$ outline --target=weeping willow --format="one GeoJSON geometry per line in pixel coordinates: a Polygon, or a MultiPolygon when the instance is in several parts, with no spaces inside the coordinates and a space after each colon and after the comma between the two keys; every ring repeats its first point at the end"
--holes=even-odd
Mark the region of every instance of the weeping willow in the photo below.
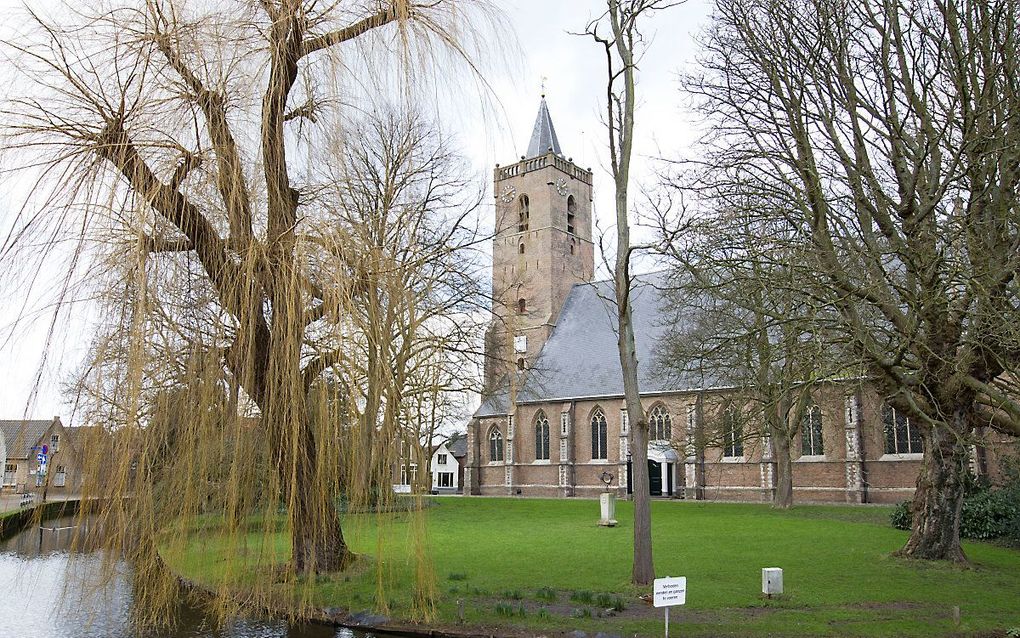
{"type": "MultiPolygon", "coordinates": [[[[391,485],[401,463],[427,467],[420,444],[456,406],[477,327],[467,319],[480,303],[472,221],[482,198],[430,119],[409,106],[420,89],[452,69],[478,75],[477,59],[486,49],[478,25],[499,17],[478,0],[327,2],[323,1],[195,2],[149,0],[109,4],[86,16],[68,6],[58,20],[33,16],[38,30],[15,43],[25,90],[5,107],[7,152],[37,157],[39,209],[23,217],[2,248],[7,262],[52,250],[67,238],[75,248],[69,271],[84,273],[80,286],[100,301],[103,319],[75,385],[90,432],[84,444],[82,515],[94,535],[80,544],[103,547],[110,571],[125,558],[133,565],[140,622],[166,622],[180,592],[175,572],[199,548],[215,565],[192,565],[217,592],[218,612],[249,606],[286,610],[297,617],[314,613],[316,579],[368,563],[376,572],[378,607],[386,609],[383,530],[372,557],[357,556],[348,545],[346,512],[374,512],[381,529],[394,506],[391,485]]],[[[435,588],[422,507],[409,524],[415,577],[413,610],[423,620],[433,616],[435,588]]]]}

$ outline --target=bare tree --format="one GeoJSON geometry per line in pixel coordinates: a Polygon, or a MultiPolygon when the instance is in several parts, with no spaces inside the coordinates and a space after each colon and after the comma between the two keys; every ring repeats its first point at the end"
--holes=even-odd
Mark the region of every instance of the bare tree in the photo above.
{"type": "Polygon", "coordinates": [[[1017,4],[1007,0],[953,2],[884,0],[822,2],[719,0],[705,43],[704,73],[687,84],[700,97],[715,131],[706,147],[706,161],[715,167],[714,196],[738,209],[748,193],[774,201],[790,229],[809,239],[808,263],[825,285],[816,289],[837,318],[841,334],[893,407],[919,431],[926,451],[913,502],[914,525],[902,555],[920,558],[965,561],[959,540],[959,522],[972,431],[986,425],[1014,435],[1020,431],[1015,369],[1019,347],[1017,269],[1020,264],[1016,166],[1020,148],[1018,75],[1017,4]]]}
{"type": "MultiPolygon", "coordinates": [[[[149,276],[167,277],[199,302],[213,301],[205,312],[214,319],[184,325],[183,340],[221,364],[201,366],[202,372],[233,383],[257,413],[270,471],[259,510],[266,535],[277,528],[276,511],[285,510],[291,555],[285,571],[293,584],[299,575],[341,569],[351,561],[335,502],[340,491],[343,424],[309,418],[308,399],[312,387],[323,378],[333,378],[348,359],[347,322],[352,292],[349,280],[328,280],[316,265],[337,199],[305,161],[344,123],[340,94],[356,99],[373,89],[416,86],[420,71],[438,76],[440,64],[477,73],[471,39],[477,19],[495,16],[482,0],[407,1],[352,3],[287,0],[207,4],[149,0],[128,6],[103,6],[85,14],[70,5],[60,19],[47,21],[35,14],[37,33],[6,45],[17,54],[26,87],[4,110],[9,151],[35,154],[45,173],[41,187],[51,187],[44,212],[25,216],[4,245],[4,259],[11,261],[48,228],[76,228],[82,251],[117,228],[139,273],[127,360],[127,420],[118,432],[126,461],[104,481],[112,495],[130,493],[137,498],[105,500],[109,529],[122,522],[150,542],[133,545],[151,553],[140,575],[154,562],[155,537],[164,521],[154,514],[151,490],[135,480],[152,460],[138,417],[149,315],[161,286],[150,285],[149,276]],[[401,71],[386,75],[386,64],[396,56],[401,71]]],[[[233,458],[232,489],[244,490],[240,466],[264,452],[233,458]]],[[[253,421],[236,417],[221,430],[242,439],[253,421]]],[[[230,542],[243,542],[243,534],[232,528],[230,542]]]]}
{"type": "Polygon", "coordinates": [[[636,68],[644,43],[638,24],[655,12],[679,4],[663,0],[607,0],[607,12],[587,25],[586,31],[605,51],[607,80],[606,89],[606,122],[609,140],[610,165],[615,187],[616,257],[613,271],[618,325],[618,345],[624,384],[626,408],[631,418],[630,452],[633,460],[634,530],[634,554],[632,583],[642,585],[650,584],[655,575],[652,554],[650,501],[647,453],[649,430],[647,418],[641,405],[637,371],[638,367],[630,297],[632,286],[631,264],[633,252],[638,248],[631,244],[629,216],[630,211],[629,192],[636,103],[636,68]]]}
{"type": "MultiPolygon", "coordinates": [[[[803,279],[812,275],[804,270],[802,237],[791,236],[782,220],[754,218],[730,211],[721,211],[694,222],[686,221],[683,235],[664,229],[666,255],[672,265],[669,289],[664,293],[676,310],[668,330],[660,363],[667,373],[703,379],[703,385],[737,388],[737,396],[756,417],[752,421],[763,423],[763,444],[776,466],[774,506],[786,509],[793,504],[792,451],[820,381],[833,376],[831,346],[824,343],[824,320],[814,307],[814,298],[804,294],[803,279]]],[[[681,188],[675,181],[666,188],[681,188]]],[[[746,437],[750,429],[741,428],[746,437]]]]}

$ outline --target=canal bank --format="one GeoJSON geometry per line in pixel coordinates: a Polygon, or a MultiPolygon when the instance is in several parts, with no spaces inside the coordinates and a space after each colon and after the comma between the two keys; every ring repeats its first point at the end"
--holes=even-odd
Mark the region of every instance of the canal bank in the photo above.
{"type": "Polygon", "coordinates": [[[77,502],[59,502],[7,513],[0,520],[0,636],[23,638],[374,638],[374,633],[314,622],[299,624],[256,616],[236,618],[221,627],[198,606],[182,603],[176,611],[172,630],[140,632],[132,622],[134,600],[131,566],[121,563],[112,574],[102,568],[103,556],[97,551],[70,553],[76,525],[77,502]]]}

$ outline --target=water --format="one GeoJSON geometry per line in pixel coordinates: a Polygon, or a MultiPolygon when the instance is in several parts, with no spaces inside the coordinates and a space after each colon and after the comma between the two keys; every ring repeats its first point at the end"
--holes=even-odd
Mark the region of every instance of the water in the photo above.
{"type": "MultiPolygon", "coordinates": [[[[98,581],[100,556],[92,554],[70,556],[67,550],[71,541],[74,519],[62,518],[43,522],[44,528],[32,527],[0,545],[0,638],[141,638],[129,621],[133,598],[127,565],[105,583],[86,585],[98,581]]],[[[240,618],[224,627],[215,628],[207,616],[197,609],[183,608],[175,630],[156,634],[157,638],[373,638],[370,634],[315,625],[292,626],[283,621],[240,618]]]]}

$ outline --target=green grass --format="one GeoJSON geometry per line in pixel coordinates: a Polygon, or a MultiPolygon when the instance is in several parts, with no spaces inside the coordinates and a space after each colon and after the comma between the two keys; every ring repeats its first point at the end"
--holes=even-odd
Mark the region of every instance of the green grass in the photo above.
{"type": "MultiPolygon", "coordinates": [[[[1020,625],[1020,552],[982,543],[965,543],[971,568],[896,559],[889,555],[903,544],[907,534],[887,525],[888,507],[800,506],[783,513],[762,505],[657,501],[652,504],[656,575],[688,577],[687,605],[670,612],[678,635],[732,635],[919,636],[1004,630],[1020,625]],[[783,567],[785,594],[780,599],[762,600],[760,592],[761,567],[783,567]],[[952,606],[962,608],[962,626],[953,626],[952,606]]],[[[663,615],[636,598],[649,590],[630,586],[632,526],[631,503],[618,503],[616,528],[597,527],[598,505],[595,501],[470,498],[449,498],[428,509],[429,539],[438,582],[446,576],[448,585],[438,587],[440,624],[456,624],[458,599],[463,599],[467,624],[491,627],[512,626],[536,632],[578,629],[632,635],[661,635],[663,615]]],[[[369,555],[351,573],[316,584],[316,604],[357,610],[371,608],[375,597],[375,562],[371,556],[381,546],[391,617],[409,614],[413,565],[407,558],[408,514],[392,514],[380,540],[376,516],[348,516],[344,531],[355,551],[369,555]]],[[[190,578],[205,584],[217,583],[222,569],[221,545],[213,534],[194,541],[187,556],[169,557],[171,564],[190,578]]],[[[272,548],[281,561],[286,560],[287,539],[281,534],[272,548]]]]}

